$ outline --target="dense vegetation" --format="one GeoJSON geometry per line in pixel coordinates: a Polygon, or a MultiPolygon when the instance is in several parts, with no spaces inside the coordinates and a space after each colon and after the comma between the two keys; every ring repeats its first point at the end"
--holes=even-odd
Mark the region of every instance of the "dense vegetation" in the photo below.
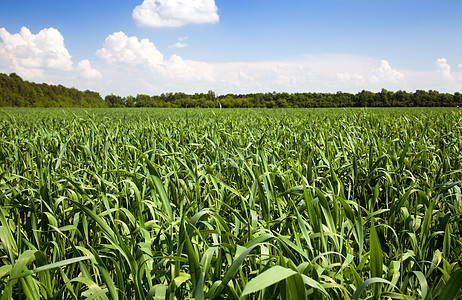
{"type": "Polygon", "coordinates": [[[334,93],[274,93],[232,94],[216,96],[214,92],[210,91],[206,94],[202,93],[197,93],[193,95],[189,95],[182,93],[166,93],[159,96],[138,95],[135,97],[123,97],[112,95],[108,95],[105,99],[110,107],[180,107],[185,108],[189,107],[228,108],[309,108],[336,107],[432,107],[436,106],[443,107],[453,107],[462,105],[462,94],[458,93],[452,94],[419,90],[414,93],[402,91],[393,92],[382,89],[381,92],[375,93],[368,91],[362,91],[356,94],[340,92],[334,93]]]}
{"type": "Polygon", "coordinates": [[[164,107],[187,108],[191,107],[214,108],[300,108],[335,107],[453,107],[462,105],[462,94],[457,92],[453,94],[419,90],[414,93],[402,91],[392,92],[384,89],[377,93],[363,91],[356,94],[339,92],[335,93],[275,93],[231,94],[218,96],[212,91],[190,95],[183,93],[165,93],[160,95],[152,96],[141,94],[134,96],[123,97],[111,94],[102,99],[98,93],[89,91],[81,92],[74,88],[32,83],[23,80],[17,75],[13,73],[8,76],[0,73],[0,106],[33,107],[164,107]]]}
{"type": "Polygon", "coordinates": [[[67,88],[61,85],[49,85],[45,83],[39,84],[26,81],[14,73],[8,75],[0,73],[0,106],[19,107],[106,107],[107,105],[97,92],[87,91],[82,92],[74,88],[67,88]]]}
{"type": "Polygon", "coordinates": [[[369,297],[399,299],[449,299],[462,296],[462,222],[461,176],[462,168],[462,114],[456,109],[370,109],[228,110],[107,109],[87,111],[79,109],[25,109],[9,108],[0,110],[0,290],[3,298],[52,299],[240,299],[363,299],[369,297]]]}

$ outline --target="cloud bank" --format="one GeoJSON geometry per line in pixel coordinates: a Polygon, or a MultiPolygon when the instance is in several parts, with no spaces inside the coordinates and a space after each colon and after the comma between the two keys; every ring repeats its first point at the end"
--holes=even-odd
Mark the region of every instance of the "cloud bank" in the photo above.
{"type": "Polygon", "coordinates": [[[379,91],[383,88],[390,90],[401,90],[432,89],[451,92],[459,90],[462,86],[462,77],[452,71],[445,58],[436,59],[436,70],[430,71],[397,70],[387,59],[379,60],[361,56],[339,54],[307,55],[285,60],[250,62],[211,63],[184,59],[176,54],[167,59],[153,43],[146,39],[140,40],[136,37],[128,37],[123,31],[109,35],[101,49],[97,51],[98,55],[105,60],[111,71],[106,73],[112,82],[120,82],[114,86],[119,89],[117,93],[124,95],[138,93],[155,94],[179,91],[191,93],[213,90],[220,94],[282,91],[291,92],[334,92],[338,91],[355,92],[363,90],[379,91]]]}
{"type": "Polygon", "coordinates": [[[13,34],[9,33],[5,28],[0,28],[0,72],[7,73],[15,72],[26,80],[39,81],[43,81],[56,84],[64,84],[70,86],[78,86],[85,89],[88,85],[95,87],[93,81],[103,79],[102,73],[96,69],[92,67],[90,61],[85,59],[77,63],[75,68],[70,54],[64,43],[64,38],[58,30],[52,27],[43,29],[34,35],[27,27],[22,27],[19,33],[13,34]]]}
{"type": "MultiPolygon", "coordinates": [[[[379,60],[362,56],[339,54],[305,55],[286,60],[213,63],[185,59],[175,54],[167,58],[150,39],[142,39],[119,32],[108,35],[92,61],[86,59],[74,64],[70,55],[64,44],[64,39],[58,30],[51,28],[44,29],[34,35],[24,26],[18,34],[10,34],[5,28],[0,28],[0,72],[5,73],[15,72],[26,79],[95,90],[104,95],[114,93],[119,95],[154,94],[179,91],[189,93],[202,92],[213,90],[220,94],[266,92],[278,91],[283,92],[331,92],[342,91],[355,93],[364,90],[379,91],[383,88],[390,90],[436,90],[444,92],[453,92],[462,90],[462,64],[456,65],[458,70],[454,71],[446,58],[435,58],[435,70],[419,71],[396,69],[387,59],[379,60]]],[[[185,41],[188,37],[180,37],[178,43],[185,41]]]]}
{"type": "Polygon", "coordinates": [[[44,69],[54,69],[67,71],[72,70],[73,66],[71,56],[66,48],[64,44],[64,38],[58,30],[53,28],[47,28],[42,30],[36,34],[32,34],[28,28],[22,27],[19,33],[15,34],[11,34],[4,28],[0,28],[0,37],[3,42],[0,45],[0,64],[8,67],[11,71],[25,74],[26,76],[39,77],[43,76],[44,69]]]}
{"type": "Polygon", "coordinates": [[[219,21],[218,10],[214,0],[144,0],[142,4],[135,7],[132,14],[133,18],[139,26],[152,27],[179,27],[190,24],[216,23],[219,21]]]}

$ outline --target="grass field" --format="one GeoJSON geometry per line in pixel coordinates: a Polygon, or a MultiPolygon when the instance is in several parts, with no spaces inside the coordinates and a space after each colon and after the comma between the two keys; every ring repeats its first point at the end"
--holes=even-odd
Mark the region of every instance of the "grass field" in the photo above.
{"type": "Polygon", "coordinates": [[[13,109],[0,109],[0,289],[3,299],[247,299],[449,299],[462,297],[462,199],[462,112],[457,109],[422,108],[398,109],[201,110],[135,109],[13,109]]]}

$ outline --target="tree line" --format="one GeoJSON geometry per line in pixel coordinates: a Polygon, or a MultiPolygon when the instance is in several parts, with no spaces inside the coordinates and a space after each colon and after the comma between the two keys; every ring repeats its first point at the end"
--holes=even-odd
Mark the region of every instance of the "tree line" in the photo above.
{"type": "Polygon", "coordinates": [[[8,75],[0,73],[0,106],[23,107],[107,107],[107,104],[99,93],[87,90],[82,92],[74,88],[68,88],[61,85],[49,85],[45,83],[40,84],[24,81],[21,77],[14,73],[8,75]]]}
{"type": "Polygon", "coordinates": [[[188,94],[180,92],[150,96],[143,94],[132,96],[122,97],[114,94],[108,95],[103,99],[99,93],[87,90],[83,92],[73,88],[67,88],[61,85],[38,84],[22,80],[19,76],[13,73],[8,75],[0,73],[0,106],[37,107],[161,107],[184,108],[190,107],[213,108],[301,108],[326,107],[433,107],[462,106],[462,94],[458,92],[453,94],[440,92],[432,90],[428,91],[418,90],[412,93],[404,91],[389,91],[384,89],[376,93],[364,90],[355,94],[342,92],[332,93],[288,93],[282,92],[216,95],[215,92],[188,94]]]}

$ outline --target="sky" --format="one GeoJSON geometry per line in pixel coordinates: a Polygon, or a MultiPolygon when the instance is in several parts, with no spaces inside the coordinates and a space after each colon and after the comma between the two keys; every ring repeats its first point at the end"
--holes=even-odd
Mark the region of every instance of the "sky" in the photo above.
{"type": "Polygon", "coordinates": [[[96,91],[102,95],[113,94],[124,96],[141,94],[156,95],[168,92],[202,93],[211,90],[219,94],[269,92],[359,92],[363,90],[379,91],[383,88],[394,91],[434,90],[452,93],[462,90],[462,1],[458,0],[175,0],[44,0],[2,0],[0,7],[0,73],[16,73],[26,80],[96,91]]]}

